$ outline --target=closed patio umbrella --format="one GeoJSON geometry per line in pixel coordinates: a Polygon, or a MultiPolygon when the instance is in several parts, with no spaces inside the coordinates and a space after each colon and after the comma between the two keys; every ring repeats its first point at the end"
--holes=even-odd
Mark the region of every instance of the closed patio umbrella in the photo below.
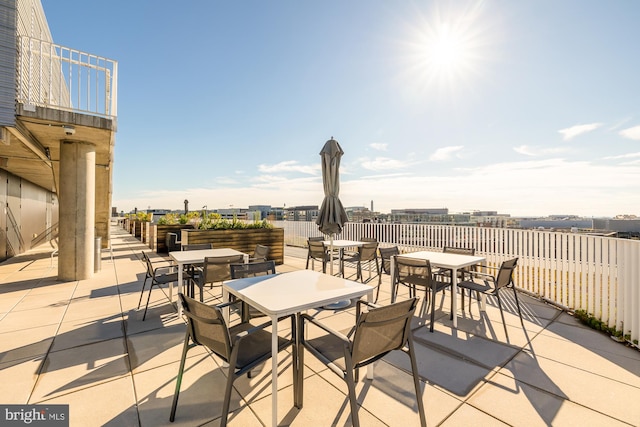
{"type": "Polygon", "coordinates": [[[331,273],[333,276],[333,241],[334,235],[341,233],[343,225],[348,219],[343,206],[339,198],[339,169],[341,157],[344,153],[338,142],[331,137],[325,144],[320,153],[322,162],[322,176],[325,196],[322,203],[316,223],[322,233],[330,235],[331,273]]]}

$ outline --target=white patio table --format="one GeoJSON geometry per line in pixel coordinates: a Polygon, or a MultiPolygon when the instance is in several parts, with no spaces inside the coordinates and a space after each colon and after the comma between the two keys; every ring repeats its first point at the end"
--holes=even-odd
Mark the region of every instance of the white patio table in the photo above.
{"type": "Polygon", "coordinates": [[[453,327],[457,329],[457,271],[462,268],[478,264],[485,264],[486,258],[478,256],[474,256],[432,251],[420,251],[416,252],[403,254],[391,257],[391,303],[395,302],[395,296],[396,286],[394,278],[395,276],[395,257],[410,258],[424,260],[429,260],[432,267],[438,267],[452,270],[452,287],[451,291],[453,316],[453,327]]]}
{"type": "MultiPolygon", "coordinates": [[[[343,266],[342,265],[342,260],[345,248],[352,247],[359,247],[363,246],[365,242],[349,240],[333,240],[333,242],[330,240],[324,240],[323,243],[327,248],[330,248],[332,244],[334,249],[339,249],[340,257],[339,263],[340,267],[339,273],[343,274],[342,270],[343,266]]],[[[330,266],[331,268],[331,273],[333,274],[332,268],[334,267],[332,262],[330,266]]]]}
{"type": "MultiPolygon", "coordinates": [[[[308,309],[317,308],[338,300],[357,298],[367,295],[368,302],[372,300],[374,287],[368,285],[311,270],[297,270],[292,272],[225,281],[223,285],[223,301],[228,302],[230,294],[246,302],[271,318],[272,324],[272,425],[277,426],[277,389],[278,363],[277,359],[278,349],[278,318],[288,315],[300,313],[308,309]]],[[[372,377],[373,371],[369,370],[369,376],[372,377]]],[[[228,317],[228,309],[224,312],[228,317]]]]}
{"type": "MultiPolygon", "coordinates": [[[[244,262],[248,263],[249,255],[230,248],[219,248],[217,249],[190,250],[186,251],[175,251],[169,252],[170,258],[177,264],[178,270],[178,292],[182,292],[183,275],[184,265],[204,263],[206,257],[228,256],[239,255],[244,255],[244,262]]],[[[169,299],[173,304],[173,283],[171,283],[169,290],[169,299]]],[[[182,308],[178,303],[178,312],[180,316],[182,308]]]]}

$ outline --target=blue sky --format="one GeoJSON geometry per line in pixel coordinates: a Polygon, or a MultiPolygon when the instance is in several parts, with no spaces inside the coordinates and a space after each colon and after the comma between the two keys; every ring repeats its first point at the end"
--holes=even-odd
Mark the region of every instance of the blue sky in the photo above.
{"type": "Polygon", "coordinates": [[[340,198],[345,206],[371,206],[383,212],[401,208],[448,208],[452,212],[492,210],[517,216],[559,214],[602,216],[640,213],[640,3],[633,1],[378,1],[219,1],[113,0],[107,3],[82,0],[42,0],[54,42],[119,61],[118,120],[113,177],[113,205],[120,210],[155,208],[182,209],[187,198],[191,209],[241,207],[259,203],[275,206],[320,205],[323,197],[319,150],[332,135],[343,147],[340,198]]]}

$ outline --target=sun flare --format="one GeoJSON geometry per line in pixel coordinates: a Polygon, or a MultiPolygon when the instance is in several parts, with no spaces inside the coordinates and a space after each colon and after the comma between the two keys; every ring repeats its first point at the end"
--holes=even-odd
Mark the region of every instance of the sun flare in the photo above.
{"type": "Polygon", "coordinates": [[[428,14],[419,16],[416,21],[409,26],[406,43],[406,73],[404,83],[413,82],[413,86],[425,90],[434,89],[455,89],[462,85],[469,85],[474,78],[483,71],[483,66],[491,53],[490,49],[492,34],[491,27],[481,6],[465,9],[449,10],[432,9],[428,14]]]}

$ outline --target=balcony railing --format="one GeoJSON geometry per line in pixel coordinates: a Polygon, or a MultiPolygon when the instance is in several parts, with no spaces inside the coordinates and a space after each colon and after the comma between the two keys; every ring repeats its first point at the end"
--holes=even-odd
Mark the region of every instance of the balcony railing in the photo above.
{"type": "MultiPolygon", "coordinates": [[[[403,252],[428,249],[439,250],[445,246],[474,247],[478,255],[486,256],[488,265],[498,266],[502,261],[515,257],[519,258],[517,271],[514,277],[517,287],[549,302],[570,310],[583,310],[636,341],[640,338],[640,241],[578,234],[534,230],[407,224],[347,223],[338,238],[354,240],[365,236],[376,237],[382,246],[398,245],[403,252]]],[[[285,245],[305,246],[307,237],[321,235],[315,222],[277,221],[274,225],[285,229],[285,245]]]]}
{"type": "Polygon", "coordinates": [[[50,107],[63,110],[112,118],[117,117],[117,61],[65,47],[41,40],[19,35],[18,43],[17,80],[18,80],[17,101],[24,104],[26,109],[30,106],[50,107]]]}

